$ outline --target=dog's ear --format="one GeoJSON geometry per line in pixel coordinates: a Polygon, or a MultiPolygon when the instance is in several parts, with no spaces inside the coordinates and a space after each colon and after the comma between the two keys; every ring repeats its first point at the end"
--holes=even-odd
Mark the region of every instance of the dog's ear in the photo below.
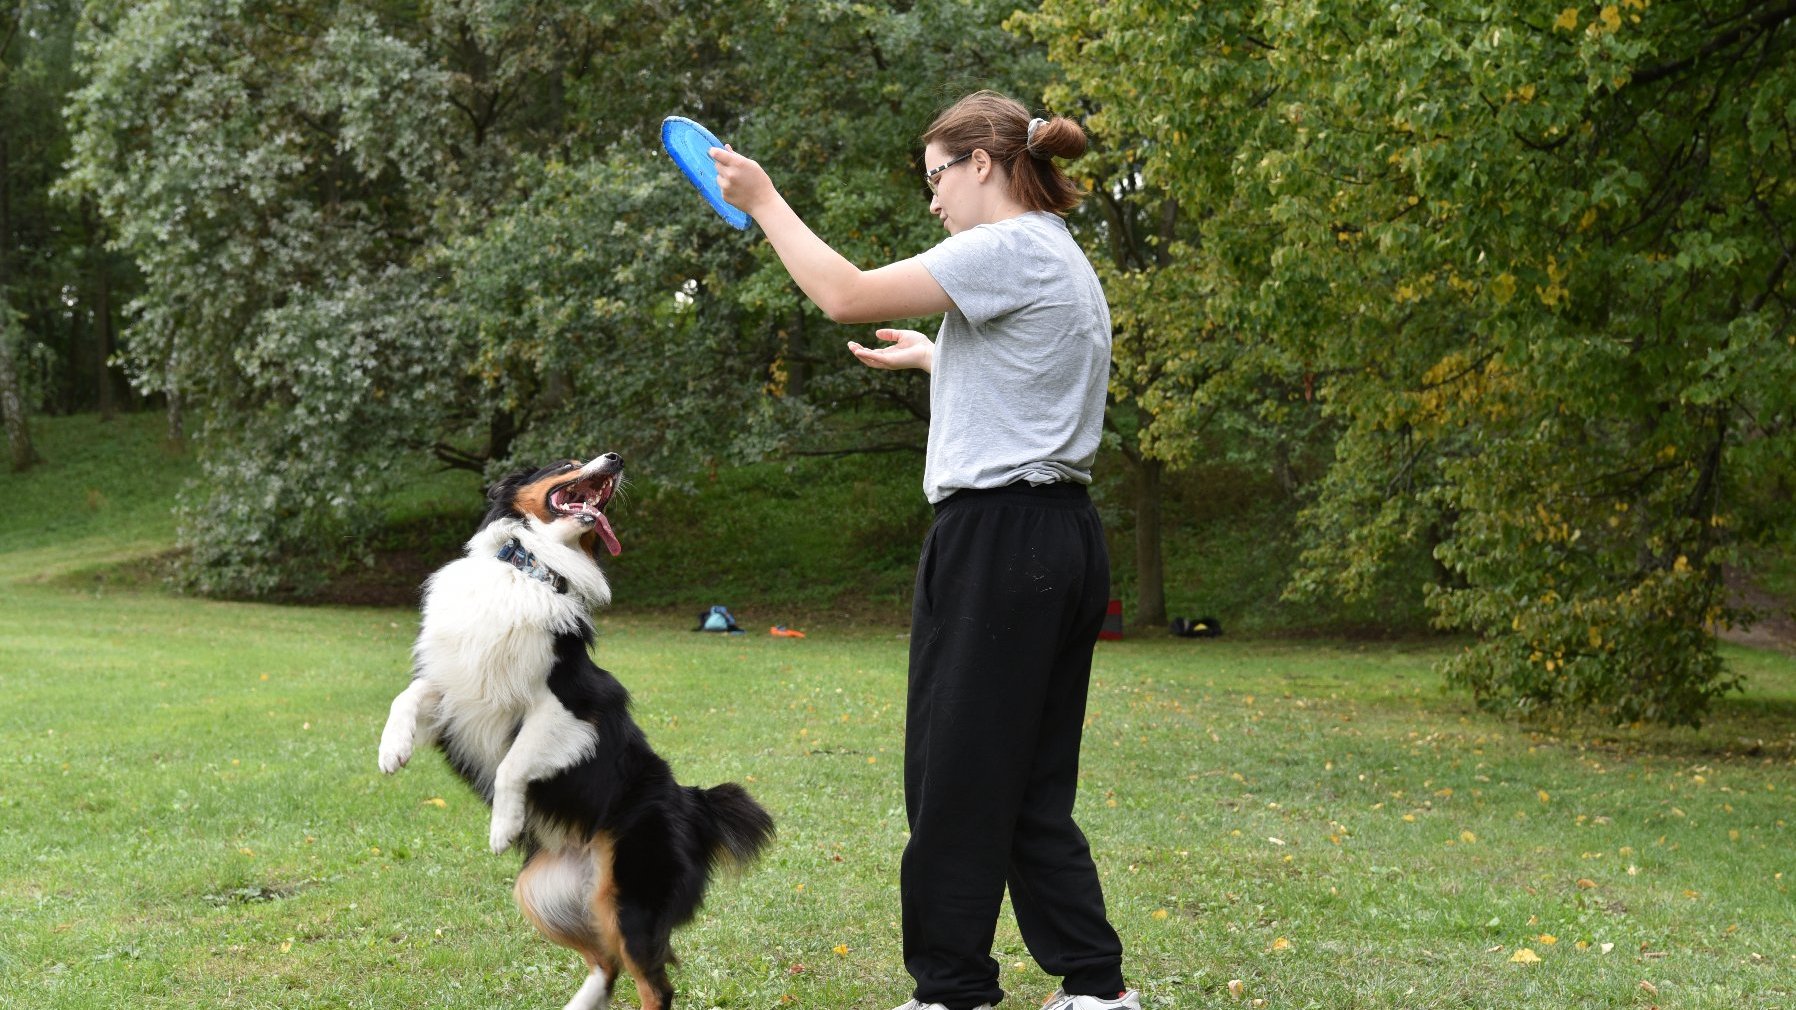
{"type": "Polygon", "coordinates": [[[522,518],[522,513],[515,504],[515,495],[518,489],[531,477],[533,472],[528,470],[521,470],[502,477],[486,489],[487,508],[478,528],[482,529],[498,520],[508,518],[522,518]]]}

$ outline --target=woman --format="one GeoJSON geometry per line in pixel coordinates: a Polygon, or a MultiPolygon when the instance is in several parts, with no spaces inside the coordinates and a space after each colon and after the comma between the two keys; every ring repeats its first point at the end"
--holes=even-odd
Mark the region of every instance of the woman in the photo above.
{"type": "Polygon", "coordinates": [[[1110,589],[1102,526],[1085,490],[1101,435],[1110,350],[1110,315],[1097,277],[1060,217],[1077,203],[1079,191],[1051,160],[1083,154],[1087,138],[1073,120],[1031,120],[1023,105],[991,92],[978,92],[943,111],[923,136],[931,208],[950,236],[920,256],[868,271],[858,269],[810,231],[782,199],[759,164],[729,150],[712,149],[724,198],[754,217],[800,288],[832,319],[853,324],[944,313],[935,342],[917,331],[878,329],[884,347],[847,346],[866,366],[931,372],[931,411],[923,489],[937,512],[919,562],[913,613],[905,749],[905,791],[911,834],[903,858],[901,884],[905,962],[916,983],[913,999],[898,1010],[975,1010],[1003,998],[991,947],[1006,882],[1025,943],[1043,969],[1065,980],[1048,1007],[1058,1010],[1139,1010],[1138,997],[1122,981],[1120,941],[1107,920],[1099,880],[1085,839],[1072,818],[1091,657],[1110,589]]]}

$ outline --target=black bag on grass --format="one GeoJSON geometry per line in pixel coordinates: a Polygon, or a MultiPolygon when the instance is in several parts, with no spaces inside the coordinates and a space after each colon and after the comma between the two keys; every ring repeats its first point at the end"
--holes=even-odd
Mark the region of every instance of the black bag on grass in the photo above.
{"type": "Polygon", "coordinates": [[[1195,638],[1219,637],[1223,632],[1219,621],[1212,617],[1200,617],[1198,618],[1173,618],[1169,625],[1169,632],[1176,637],[1195,638]]]}

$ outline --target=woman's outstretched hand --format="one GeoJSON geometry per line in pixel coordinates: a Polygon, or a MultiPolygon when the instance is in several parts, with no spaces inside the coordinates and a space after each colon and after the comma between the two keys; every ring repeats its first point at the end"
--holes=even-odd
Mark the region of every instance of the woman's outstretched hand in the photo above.
{"type": "Polygon", "coordinates": [[[848,341],[847,347],[863,364],[876,369],[897,370],[917,368],[932,373],[933,357],[933,344],[926,335],[918,331],[881,328],[874,333],[879,340],[890,342],[889,346],[878,348],[868,348],[854,341],[848,341]]]}
{"type": "Polygon", "coordinates": [[[755,161],[739,154],[727,145],[723,148],[711,148],[708,152],[716,166],[719,188],[726,202],[752,216],[759,216],[757,211],[767,199],[776,195],[775,188],[765,170],[755,161]]]}

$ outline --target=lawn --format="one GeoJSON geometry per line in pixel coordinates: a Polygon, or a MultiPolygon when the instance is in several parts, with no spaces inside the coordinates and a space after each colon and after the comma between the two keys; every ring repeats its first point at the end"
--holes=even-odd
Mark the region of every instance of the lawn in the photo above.
{"type": "MultiPolygon", "coordinates": [[[[1796,1006],[1796,845],[1796,659],[1731,648],[1751,693],[1723,703],[1701,731],[1528,726],[1495,720],[1441,689],[1430,667],[1451,644],[1177,640],[1150,635],[1100,647],[1079,808],[1128,954],[1127,973],[1150,1007],[1630,1007],[1772,1008],[1796,1006]]],[[[404,684],[415,613],[401,609],[289,607],[190,600],[118,574],[168,546],[167,520],[132,514],[124,489],[68,499],[85,514],[38,537],[21,530],[56,471],[0,483],[0,817],[0,1008],[560,1007],[580,981],[577,958],[538,939],[510,904],[515,858],[485,851],[485,810],[430,753],[392,779],[375,771],[375,745],[389,699],[404,684]]],[[[886,1010],[909,996],[897,939],[896,873],[904,836],[899,766],[905,643],[902,626],[813,624],[805,640],[694,635],[687,619],[601,614],[597,657],[635,692],[637,718],[685,782],[743,781],[776,815],[781,837],[758,867],[718,882],[700,919],[676,937],[680,1006],[886,1010]]],[[[1030,1007],[1055,985],[1034,968],[1007,917],[996,950],[1012,1006],[1030,1007]]]]}

